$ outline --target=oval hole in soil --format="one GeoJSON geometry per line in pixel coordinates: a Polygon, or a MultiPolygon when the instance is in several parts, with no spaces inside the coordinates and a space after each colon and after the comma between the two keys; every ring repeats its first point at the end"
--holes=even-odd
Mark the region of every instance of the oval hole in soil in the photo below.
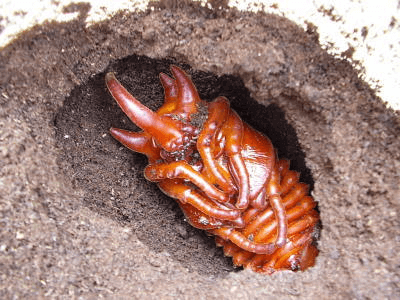
{"type": "MultiPolygon", "coordinates": [[[[147,158],[143,155],[129,151],[111,137],[108,132],[111,126],[134,131],[138,129],[124,114],[107,91],[104,80],[105,72],[96,75],[83,85],[75,88],[55,117],[56,137],[60,150],[59,164],[63,168],[77,190],[82,192],[85,205],[97,212],[131,227],[139,239],[150,248],[157,252],[165,251],[187,268],[205,275],[224,276],[229,272],[235,271],[231,259],[224,256],[221,248],[215,246],[214,238],[208,236],[202,231],[194,228],[184,221],[184,216],[176,202],[162,193],[155,184],[147,181],[143,175],[143,170],[147,163],[147,158]]],[[[148,107],[155,110],[162,105],[164,96],[162,87],[158,76],[161,71],[170,74],[168,67],[172,64],[178,65],[190,74],[203,100],[210,101],[220,95],[226,96],[231,102],[232,108],[249,124],[269,137],[278,151],[279,156],[291,159],[291,168],[302,173],[301,181],[313,186],[310,170],[305,167],[304,154],[300,148],[294,129],[286,122],[283,111],[276,105],[264,106],[253,100],[240,78],[226,75],[219,77],[213,74],[194,70],[173,60],[156,60],[141,56],[130,56],[115,62],[108,67],[107,72],[113,71],[127,90],[148,107]]]]}

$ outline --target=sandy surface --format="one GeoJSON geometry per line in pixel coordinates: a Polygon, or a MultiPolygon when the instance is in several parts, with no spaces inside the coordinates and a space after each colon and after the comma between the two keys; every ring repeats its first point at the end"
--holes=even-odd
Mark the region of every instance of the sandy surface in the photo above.
{"type": "Polygon", "coordinates": [[[175,299],[197,298],[288,299],[399,299],[400,243],[399,208],[400,164],[399,117],[381,102],[347,62],[336,60],[319,47],[317,35],[311,27],[305,32],[286,19],[270,15],[239,12],[232,10],[210,10],[193,5],[182,9],[167,5],[142,14],[125,13],[87,29],[84,22],[88,6],[76,5],[69,8],[81,17],[69,23],[51,23],[36,27],[22,35],[0,52],[0,264],[0,298],[8,299],[65,298],[98,299],[150,298],[175,299]],[[231,262],[214,245],[213,239],[187,225],[176,204],[143,178],[144,157],[128,152],[110,137],[107,131],[110,125],[133,129],[106,92],[103,79],[106,71],[116,71],[124,84],[149,107],[155,108],[162,104],[162,89],[156,75],[161,71],[167,72],[170,62],[183,66],[191,75],[203,99],[210,100],[221,94],[229,97],[235,110],[251,125],[270,136],[280,155],[293,160],[292,167],[304,174],[302,180],[310,184],[321,213],[322,227],[317,265],[304,273],[282,272],[269,276],[233,269],[231,262]]]}

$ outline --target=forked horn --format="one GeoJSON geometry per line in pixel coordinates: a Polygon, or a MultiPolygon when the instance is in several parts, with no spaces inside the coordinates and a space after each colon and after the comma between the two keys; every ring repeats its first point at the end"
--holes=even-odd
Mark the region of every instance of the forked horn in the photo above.
{"type": "Polygon", "coordinates": [[[180,126],[176,122],[169,118],[163,118],[142,104],[127,91],[119,82],[113,73],[107,73],[105,79],[108,89],[113,97],[124,112],[130,119],[134,123],[146,132],[150,134],[162,148],[169,152],[177,151],[183,144],[183,134],[179,129],[180,126]]]}
{"type": "Polygon", "coordinates": [[[190,114],[196,113],[197,109],[196,104],[200,103],[201,101],[197,91],[193,83],[187,74],[183,70],[176,66],[171,65],[171,71],[176,80],[176,83],[178,91],[179,106],[182,112],[190,114]]]}

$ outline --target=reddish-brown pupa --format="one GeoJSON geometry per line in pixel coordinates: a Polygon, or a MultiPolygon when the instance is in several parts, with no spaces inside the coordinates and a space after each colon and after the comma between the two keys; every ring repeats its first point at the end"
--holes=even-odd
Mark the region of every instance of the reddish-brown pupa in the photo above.
{"type": "Polygon", "coordinates": [[[175,66],[171,66],[172,78],[163,73],[159,75],[165,91],[165,101],[162,107],[155,113],[143,105],[125,90],[112,73],[106,74],[106,84],[111,94],[128,117],[144,131],[132,132],[120,129],[111,128],[111,134],[119,141],[130,149],[147,155],[150,164],[145,168],[145,176],[148,180],[156,182],[163,192],[177,200],[187,219],[194,227],[202,229],[216,236],[217,246],[223,246],[225,255],[232,256],[235,265],[250,268],[257,272],[269,274],[281,269],[304,270],[314,264],[318,251],[314,243],[314,237],[320,217],[315,209],[316,204],[312,197],[308,195],[308,185],[298,182],[300,176],[297,172],[289,170],[289,161],[279,160],[269,139],[243,122],[237,114],[230,108],[229,101],[222,96],[209,103],[201,100],[192,82],[184,71],[175,66]]]}

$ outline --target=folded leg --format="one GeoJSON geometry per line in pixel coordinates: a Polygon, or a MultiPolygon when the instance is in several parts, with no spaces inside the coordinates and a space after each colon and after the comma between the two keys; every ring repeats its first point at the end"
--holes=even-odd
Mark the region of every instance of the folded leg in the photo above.
{"type": "Polygon", "coordinates": [[[284,205],[283,204],[280,191],[280,173],[277,165],[275,165],[271,172],[271,176],[266,188],[267,192],[268,199],[276,218],[278,226],[277,227],[277,237],[275,243],[279,248],[286,244],[287,238],[287,231],[288,229],[287,218],[284,205]]]}
{"type": "MultiPolygon", "coordinates": [[[[236,227],[243,227],[244,223],[241,216],[241,212],[235,209],[231,209],[219,203],[211,201],[211,200],[204,196],[198,191],[192,188],[185,184],[183,180],[179,179],[171,180],[173,179],[166,179],[159,182],[158,184],[160,188],[164,193],[173,198],[178,199],[181,203],[186,204],[190,204],[199,211],[206,215],[216,219],[225,220],[229,220],[234,222],[236,227]]],[[[204,223],[210,221],[202,221],[204,223]]]]}
{"type": "Polygon", "coordinates": [[[236,206],[239,209],[245,209],[248,207],[249,203],[250,190],[249,175],[242,156],[241,153],[242,148],[243,130],[243,124],[239,116],[235,112],[231,110],[230,115],[223,129],[223,133],[226,138],[226,142],[224,150],[225,154],[228,156],[232,174],[236,182],[239,191],[236,206]]]}
{"type": "Polygon", "coordinates": [[[194,184],[201,190],[209,197],[214,200],[224,203],[228,201],[229,197],[224,193],[218,189],[213,185],[209,183],[207,178],[199,172],[194,169],[191,165],[184,161],[176,161],[178,162],[167,163],[151,164],[146,167],[144,172],[145,176],[148,180],[157,182],[164,179],[183,179],[188,181],[194,184]]]}
{"type": "Polygon", "coordinates": [[[223,190],[228,193],[234,192],[236,189],[231,179],[229,172],[221,167],[216,161],[215,155],[217,144],[217,135],[228,118],[229,117],[230,109],[229,101],[224,97],[219,97],[209,104],[208,109],[208,115],[207,119],[203,125],[203,127],[197,141],[197,148],[204,165],[204,170],[211,181],[218,185],[223,190]]]}

